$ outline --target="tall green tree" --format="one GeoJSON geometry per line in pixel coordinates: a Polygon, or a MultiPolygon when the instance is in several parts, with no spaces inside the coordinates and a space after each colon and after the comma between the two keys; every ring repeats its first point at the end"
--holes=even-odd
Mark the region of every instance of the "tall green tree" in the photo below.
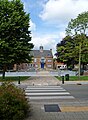
{"type": "Polygon", "coordinates": [[[67,63],[67,67],[72,67],[73,68],[75,63],[77,62],[77,57],[74,56],[74,53],[76,55],[75,51],[73,50],[75,45],[74,43],[75,43],[74,39],[70,36],[66,36],[58,45],[57,43],[57,56],[58,54],[57,60],[65,63],[66,65],[67,63]]]}
{"type": "MultiPolygon", "coordinates": [[[[87,48],[88,48],[88,41],[85,36],[87,34],[88,28],[88,11],[86,12],[84,12],[78,15],[76,19],[73,19],[70,21],[66,30],[67,34],[71,35],[71,34],[75,36],[77,36],[78,44],[79,51],[78,49],[79,55],[78,54],[79,58],[79,78],[80,76],[80,71],[81,63],[81,59],[84,58],[85,60],[86,56],[84,51],[83,56],[82,58],[82,50],[83,52],[82,48],[84,45],[84,49],[87,48]]],[[[88,51],[88,49],[85,50],[88,51]]]]}
{"type": "MultiPolygon", "coordinates": [[[[80,68],[81,64],[87,64],[88,62],[88,39],[87,35],[88,27],[88,11],[86,12],[84,12],[78,15],[77,18],[73,19],[70,19],[72,20],[68,23],[68,27],[66,29],[67,36],[70,36],[70,40],[69,37],[66,37],[64,38],[67,42],[66,41],[64,47],[65,51],[63,57],[65,58],[62,58],[66,60],[66,62],[67,62],[71,63],[70,62],[69,60],[70,58],[72,62],[73,59],[76,63],[77,60],[79,63],[79,77],[80,75],[80,68]],[[67,58],[69,57],[69,59],[67,58]]],[[[60,49],[59,46],[58,49],[60,49]]]]}
{"type": "Polygon", "coordinates": [[[69,22],[67,27],[66,30],[67,35],[71,35],[74,36],[72,35],[83,34],[87,34],[88,30],[88,11],[86,12],[84,12],[78,15],[77,18],[73,19],[72,18],[70,22],[69,22]]]}
{"type": "Polygon", "coordinates": [[[3,73],[3,78],[4,78],[7,65],[10,64],[15,64],[15,63],[17,64],[25,62],[30,62],[31,58],[31,56],[29,55],[32,48],[33,48],[33,44],[29,42],[31,41],[31,39],[30,35],[30,31],[28,30],[30,26],[29,24],[30,20],[30,15],[25,13],[24,8],[22,2],[19,0],[0,0],[0,64],[2,65],[3,73]]]}
{"type": "Polygon", "coordinates": [[[74,68],[74,64],[77,64],[79,60],[79,52],[81,52],[81,59],[80,57],[81,61],[81,65],[82,64],[84,65],[88,63],[88,37],[86,35],[82,34],[81,35],[79,34],[75,36],[66,36],[61,42],[57,44],[57,55],[56,53],[57,57],[57,60],[63,62],[67,64],[67,67],[69,67],[69,66],[73,68],[74,68]],[[80,49],[79,45],[81,45],[81,49],[80,49]]]}

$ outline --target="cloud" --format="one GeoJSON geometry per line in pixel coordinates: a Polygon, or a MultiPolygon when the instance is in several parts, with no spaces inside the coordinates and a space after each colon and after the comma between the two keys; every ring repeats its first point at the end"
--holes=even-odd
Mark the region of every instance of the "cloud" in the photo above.
{"type": "Polygon", "coordinates": [[[36,24],[31,21],[33,20],[30,20],[30,26],[29,30],[34,31],[36,30],[36,24]]]}
{"type": "Polygon", "coordinates": [[[50,35],[51,36],[47,35],[43,35],[39,36],[32,36],[32,40],[35,45],[35,48],[39,49],[37,48],[41,45],[43,45],[45,49],[49,49],[52,48],[52,47],[55,43],[54,37],[50,35]]]}
{"type": "Polygon", "coordinates": [[[63,23],[61,22],[65,23],[70,21],[70,19],[75,17],[80,13],[88,10],[88,0],[48,0],[48,2],[44,4],[43,5],[43,9],[41,13],[39,15],[40,18],[45,21],[52,23],[56,22],[57,23],[63,23]]]}
{"type": "Polygon", "coordinates": [[[65,37],[65,33],[61,31],[61,32],[54,34],[47,34],[49,35],[46,34],[38,36],[37,36],[33,34],[32,37],[32,41],[34,45],[34,49],[39,49],[39,46],[42,45],[44,46],[44,49],[52,49],[53,50],[53,54],[57,53],[56,52],[56,46],[59,41],[60,43],[60,40],[63,40],[61,39],[65,37]]]}

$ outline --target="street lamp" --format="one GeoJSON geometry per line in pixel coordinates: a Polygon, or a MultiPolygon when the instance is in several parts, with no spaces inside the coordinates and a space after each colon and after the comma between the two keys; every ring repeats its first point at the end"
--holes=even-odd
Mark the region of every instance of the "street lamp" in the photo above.
{"type": "Polygon", "coordinates": [[[81,67],[81,47],[82,45],[80,41],[79,46],[79,73],[78,71],[79,81],[80,79],[81,67]]]}

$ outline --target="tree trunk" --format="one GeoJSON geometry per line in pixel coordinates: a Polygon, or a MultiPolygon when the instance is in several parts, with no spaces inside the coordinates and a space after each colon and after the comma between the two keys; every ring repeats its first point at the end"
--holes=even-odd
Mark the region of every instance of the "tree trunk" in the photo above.
{"type": "Polygon", "coordinates": [[[6,69],[6,65],[4,65],[3,68],[2,78],[5,79],[5,75],[6,69]]]}

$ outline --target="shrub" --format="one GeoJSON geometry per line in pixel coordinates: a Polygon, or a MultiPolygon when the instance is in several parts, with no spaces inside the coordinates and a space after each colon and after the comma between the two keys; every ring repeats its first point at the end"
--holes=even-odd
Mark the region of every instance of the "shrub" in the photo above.
{"type": "Polygon", "coordinates": [[[25,98],[25,94],[23,90],[10,83],[3,83],[0,87],[0,120],[24,120],[24,119],[29,111],[29,105],[27,99],[25,98]]]}

